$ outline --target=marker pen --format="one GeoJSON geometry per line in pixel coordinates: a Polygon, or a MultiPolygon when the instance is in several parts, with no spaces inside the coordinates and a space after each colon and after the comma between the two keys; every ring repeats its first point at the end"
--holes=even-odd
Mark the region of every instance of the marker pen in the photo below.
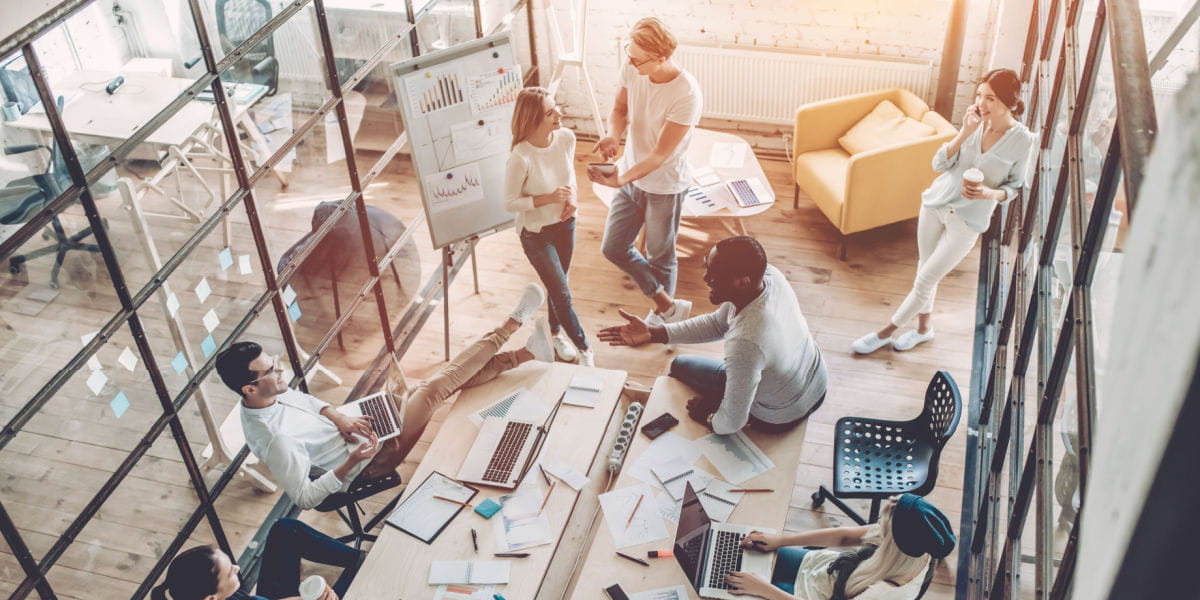
{"type": "Polygon", "coordinates": [[[647,552],[647,556],[650,558],[666,558],[673,557],[674,555],[672,550],[652,550],[647,552]]]}

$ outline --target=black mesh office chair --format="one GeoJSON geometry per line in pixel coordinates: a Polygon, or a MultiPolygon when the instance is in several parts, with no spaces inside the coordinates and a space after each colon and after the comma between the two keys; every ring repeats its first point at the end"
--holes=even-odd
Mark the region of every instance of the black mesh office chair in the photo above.
{"type": "Polygon", "coordinates": [[[835,431],[833,492],[821,485],[812,495],[813,506],[819,506],[827,499],[861,526],[878,520],[882,501],[891,496],[906,493],[925,495],[935,487],[941,451],[956,429],[961,413],[961,398],[956,383],[947,371],[938,371],[930,382],[925,395],[925,405],[920,415],[911,421],[892,421],[854,417],[845,417],[838,420],[835,431]],[[871,499],[870,519],[865,520],[840,499],[871,499]]]}
{"type": "MultiPolygon", "coordinates": [[[[272,10],[269,0],[216,0],[215,8],[219,39],[225,54],[230,52],[269,22],[272,17],[272,10]]],[[[278,90],[279,68],[274,49],[273,35],[269,35],[248,50],[222,78],[233,81],[261,84],[268,88],[267,95],[272,95],[278,90]]]]}
{"type": "MultiPolygon", "coordinates": [[[[7,156],[45,149],[49,154],[46,172],[10,181],[0,192],[0,225],[18,225],[26,222],[59,196],[70,184],[70,179],[62,153],[56,142],[52,147],[39,144],[5,146],[4,152],[7,156]]],[[[51,245],[9,258],[9,269],[12,274],[19,274],[23,264],[44,255],[55,254],[57,259],[51,270],[50,285],[53,289],[59,287],[59,274],[66,254],[72,250],[100,253],[98,245],[82,242],[94,233],[90,227],[71,235],[67,233],[57,213],[43,231],[43,238],[55,241],[51,245]]],[[[64,100],[60,95],[57,100],[59,111],[63,110],[64,100]]]]}
{"type": "Polygon", "coordinates": [[[401,493],[397,493],[393,499],[363,526],[359,514],[366,515],[366,511],[359,505],[360,501],[379,493],[398,487],[403,483],[399,473],[393,472],[381,478],[366,480],[356,479],[348,491],[331,494],[314,509],[320,512],[336,512],[351,530],[350,534],[336,538],[343,543],[352,543],[359,550],[364,541],[374,542],[378,536],[369,533],[391,514],[401,497],[401,493]]]}

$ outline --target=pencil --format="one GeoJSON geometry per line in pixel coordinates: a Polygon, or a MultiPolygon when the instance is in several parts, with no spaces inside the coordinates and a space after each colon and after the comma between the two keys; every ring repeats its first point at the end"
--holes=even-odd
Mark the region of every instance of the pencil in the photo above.
{"type": "Polygon", "coordinates": [[[449,498],[437,495],[432,496],[437,499],[449,502],[467,507],[473,507],[473,505],[468,503],[459,501],[449,498]]]}
{"type": "Polygon", "coordinates": [[[627,528],[631,524],[634,517],[641,503],[644,498],[644,494],[641,494],[636,504],[627,521],[626,526],[627,528]]]}
{"type": "Polygon", "coordinates": [[[744,489],[731,489],[727,491],[732,492],[741,492],[752,493],[761,492],[772,493],[776,490],[771,489],[761,488],[746,488],[744,489]]]}
{"type": "Polygon", "coordinates": [[[539,513],[543,510],[557,482],[558,481],[551,482],[551,484],[546,494],[542,504],[539,509],[539,513]]]}

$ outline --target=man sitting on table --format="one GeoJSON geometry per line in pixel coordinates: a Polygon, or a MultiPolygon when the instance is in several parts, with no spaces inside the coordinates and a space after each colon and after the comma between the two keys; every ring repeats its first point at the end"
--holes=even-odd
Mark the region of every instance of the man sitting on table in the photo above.
{"type": "Polygon", "coordinates": [[[762,246],[752,237],[740,236],[719,241],[705,258],[709,300],[719,307],[716,311],[679,322],[653,326],[621,309],[620,313],[629,323],[603,329],[598,338],[613,345],[639,346],[648,342],[689,344],[724,340],[725,360],[682,354],[673,360],[669,373],[701,394],[688,402],[688,415],[723,435],[736,433],[748,423],[760,431],[781,432],[797,426],[825,399],[827,372],[820,352],[801,313],[795,292],[780,270],[768,264],[762,246]]]}
{"type": "Polygon", "coordinates": [[[241,424],[248,447],[267,467],[295,504],[305,509],[316,507],[332,493],[348,490],[355,478],[378,479],[395,470],[419,440],[432,415],[443,402],[460,389],[480,385],[532,358],[552,363],[554,355],[544,319],[539,319],[527,344],[520,350],[498,353],[511,334],[534,315],[546,297],[541,285],[528,283],[516,307],[502,325],[463,350],[436,375],[412,389],[405,408],[403,398],[392,398],[402,415],[402,433],[380,445],[367,417],[349,417],[310,395],[289,388],[278,356],[267,356],[256,342],[237,342],[219,355],[215,366],[224,383],[242,396],[241,424]],[[355,436],[363,439],[354,446],[355,436]]]}

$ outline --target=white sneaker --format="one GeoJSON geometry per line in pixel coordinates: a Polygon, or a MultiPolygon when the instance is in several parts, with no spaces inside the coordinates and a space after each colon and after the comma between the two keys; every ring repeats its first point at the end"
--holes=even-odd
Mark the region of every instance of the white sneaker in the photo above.
{"type": "Polygon", "coordinates": [[[892,342],[892,337],[882,339],[878,337],[877,332],[872,332],[854,341],[851,345],[852,351],[859,354],[869,354],[892,342]]]}
{"type": "Polygon", "coordinates": [[[934,331],[931,330],[925,333],[921,333],[915,329],[903,334],[893,341],[892,346],[895,351],[906,351],[911,349],[918,345],[934,338],[934,331]]]}
{"type": "Polygon", "coordinates": [[[690,312],[692,308],[692,302],[687,300],[679,299],[673,299],[672,306],[666,313],[660,315],[665,323],[676,323],[685,320],[690,316],[690,312]]]}
{"type": "Polygon", "coordinates": [[[551,340],[555,353],[560,360],[567,362],[574,362],[578,355],[577,350],[573,342],[566,336],[564,332],[560,331],[552,336],[551,340]]]}
{"type": "Polygon", "coordinates": [[[520,323],[525,323],[536,313],[543,303],[545,299],[545,292],[541,285],[535,282],[531,282],[526,285],[523,291],[520,299],[510,314],[511,318],[520,323]]]}
{"type": "Polygon", "coordinates": [[[535,360],[550,363],[554,363],[554,350],[548,330],[548,325],[544,317],[534,321],[534,329],[524,347],[531,352],[535,360]]]}
{"type": "Polygon", "coordinates": [[[594,367],[594,355],[591,349],[579,351],[578,356],[578,366],[594,367]]]}

